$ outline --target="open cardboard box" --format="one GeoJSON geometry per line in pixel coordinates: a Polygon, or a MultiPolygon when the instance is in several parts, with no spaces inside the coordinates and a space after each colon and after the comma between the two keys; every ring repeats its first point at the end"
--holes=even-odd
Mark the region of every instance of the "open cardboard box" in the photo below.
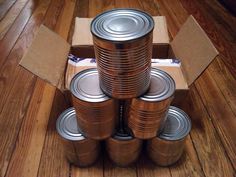
{"type": "MultiPolygon", "coordinates": [[[[184,100],[189,87],[201,74],[218,54],[218,52],[205,33],[200,26],[192,16],[189,17],[173,40],[170,43],[165,17],[161,16],[153,17],[155,22],[155,27],[153,33],[153,58],[158,58],[162,59],[171,58],[176,58],[180,60],[182,64],[174,64],[152,63],[152,67],[156,67],[169,73],[174,79],[176,83],[176,92],[173,104],[177,105],[184,100]]],[[[90,31],[90,24],[92,19],[86,18],[76,18],[74,34],[72,41],[72,45],[68,44],[64,39],[43,25],[40,27],[36,36],[24,57],[21,60],[20,65],[39,77],[63,91],[68,90],[68,86],[71,78],[78,71],[91,67],[96,67],[96,64],[82,65],[79,64],[72,66],[70,62],[68,64],[68,54],[70,53],[81,58],[93,58],[94,54],[92,38],[90,31]],[[74,67],[77,69],[70,69],[74,67]]]]}

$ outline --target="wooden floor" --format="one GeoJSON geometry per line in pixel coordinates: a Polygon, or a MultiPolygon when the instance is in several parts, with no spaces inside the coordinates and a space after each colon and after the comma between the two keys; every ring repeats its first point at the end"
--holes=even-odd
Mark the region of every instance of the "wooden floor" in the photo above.
{"type": "Polygon", "coordinates": [[[236,55],[236,19],[216,0],[98,0],[0,0],[0,177],[95,177],[100,176],[113,177],[118,176],[123,177],[127,176],[131,177],[178,176],[183,177],[187,176],[226,177],[236,176],[236,55]],[[174,37],[190,13],[194,16],[213,42],[220,53],[219,57],[211,64],[203,74],[191,87],[188,101],[181,106],[191,117],[193,124],[191,133],[187,139],[185,154],[177,164],[168,168],[156,167],[143,156],[135,165],[128,168],[120,168],[113,166],[107,158],[100,159],[96,165],[90,168],[80,169],[68,164],[63,155],[60,140],[55,131],[55,121],[60,112],[69,106],[60,92],[17,65],[29,46],[40,24],[44,24],[70,42],[73,31],[74,16],[85,17],[92,17],[106,10],[120,7],[129,7],[142,9],[153,15],[166,15],[170,37],[174,37]]]}

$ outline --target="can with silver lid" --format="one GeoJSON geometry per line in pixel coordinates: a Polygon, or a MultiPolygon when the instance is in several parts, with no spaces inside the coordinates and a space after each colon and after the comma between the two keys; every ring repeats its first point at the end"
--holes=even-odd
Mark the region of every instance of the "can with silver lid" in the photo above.
{"type": "Polygon", "coordinates": [[[150,140],[148,140],[147,147],[147,152],[151,160],[157,164],[158,165],[163,166],[167,166],[173,164],[178,161],[181,156],[182,155],[185,143],[186,137],[189,133],[191,129],[191,122],[187,114],[182,110],[176,107],[172,106],[170,106],[168,113],[167,120],[163,129],[161,133],[156,137],[150,140]]]}
{"type": "Polygon", "coordinates": [[[101,89],[108,95],[114,98],[121,99],[126,99],[139,96],[146,92],[149,86],[150,82],[151,59],[152,53],[152,42],[154,22],[150,15],[142,11],[134,9],[116,9],[107,11],[95,17],[91,24],[91,32],[93,36],[94,49],[98,67],[101,89]]]}
{"type": "Polygon", "coordinates": [[[74,108],[70,108],[66,110],[58,117],[56,124],[57,131],[60,136],[62,140],[64,147],[66,157],[70,163],[74,163],[73,164],[78,166],[83,167],[91,165],[95,162],[99,155],[100,149],[100,145],[99,141],[94,140],[87,138],[86,138],[82,135],[79,127],[77,123],[76,115],[75,110],[74,108]]]}
{"type": "Polygon", "coordinates": [[[118,106],[117,101],[105,95],[100,88],[98,76],[98,72],[96,68],[91,68],[82,71],[75,75],[72,79],[70,86],[70,90],[72,94],[72,102],[77,114],[77,119],[80,126],[81,130],[86,137],[93,139],[99,140],[108,138],[112,135],[115,128],[117,122],[118,110],[118,106]]]}
{"type": "Polygon", "coordinates": [[[131,99],[128,110],[128,118],[127,123],[136,138],[145,139],[149,139],[155,137],[158,131],[160,131],[166,119],[167,112],[171,102],[174,96],[175,88],[175,83],[171,76],[165,72],[156,68],[152,68],[151,73],[151,82],[149,90],[145,94],[138,98],[131,99]]]}
{"type": "Polygon", "coordinates": [[[142,148],[142,140],[135,138],[129,133],[125,132],[117,132],[114,136],[107,139],[106,142],[106,149],[110,159],[116,164],[119,166],[127,166],[135,162],[138,158],[142,148]]]}

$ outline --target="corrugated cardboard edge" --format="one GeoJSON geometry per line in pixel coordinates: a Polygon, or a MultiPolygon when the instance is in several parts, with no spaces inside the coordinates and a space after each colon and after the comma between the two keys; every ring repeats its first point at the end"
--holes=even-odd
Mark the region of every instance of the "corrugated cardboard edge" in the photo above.
{"type": "MultiPolygon", "coordinates": [[[[82,18],[76,17],[75,21],[75,25],[74,32],[72,39],[72,47],[81,46],[92,46],[93,44],[92,35],[90,31],[90,27],[91,21],[94,19],[90,18],[82,18]]],[[[155,24],[155,26],[153,32],[153,43],[160,44],[169,44],[169,39],[166,21],[166,18],[163,16],[155,16],[153,17],[155,24]]]]}
{"type": "Polygon", "coordinates": [[[207,67],[219,53],[210,40],[206,34],[194,18],[193,16],[190,16],[181,28],[177,35],[176,36],[170,44],[171,44],[172,49],[175,54],[176,58],[180,59],[182,64],[182,69],[188,85],[191,85],[200,75],[207,67]]]}
{"type": "Polygon", "coordinates": [[[64,79],[65,66],[66,66],[67,61],[67,57],[70,49],[70,45],[61,37],[43,25],[41,25],[31,45],[22,59],[20,63],[20,65],[37,76],[53,85],[60,89],[63,89],[64,85],[62,83],[64,79]]]}

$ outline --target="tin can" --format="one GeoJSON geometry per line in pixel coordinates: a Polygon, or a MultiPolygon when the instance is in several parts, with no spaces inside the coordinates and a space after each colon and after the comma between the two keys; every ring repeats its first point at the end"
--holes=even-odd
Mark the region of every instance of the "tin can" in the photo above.
{"type": "Polygon", "coordinates": [[[149,156],[150,159],[158,165],[163,166],[167,166],[173,164],[178,161],[181,156],[182,155],[186,139],[186,137],[189,133],[191,129],[191,122],[187,114],[182,110],[176,107],[171,106],[169,109],[168,113],[167,120],[164,127],[162,132],[156,137],[152,139],[148,140],[147,147],[147,152],[149,156]]]}
{"type": "Polygon", "coordinates": [[[61,138],[62,136],[62,141],[64,146],[65,154],[69,162],[77,166],[83,167],[91,165],[96,161],[99,155],[100,149],[100,145],[99,141],[91,140],[93,139],[86,138],[82,135],[79,127],[77,123],[76,115],[75,110],[74,108],[70,108],[66,110],[58,117],[56,124],[57,131],[60,136],[61,138]]]}
{"type": "Polygon", "coordinates": [[[126,99],[139,96],[146,92],[149,86],[150,82],[151,59],[152,53],[152,43],[154,22],[151,16],[144,12],[133,9],[115,9],[113,10],[107,11],[95,17],[91,24],[91,32],[93,36],[93,40],[98,69],[101,88],[107,95],[117,99],[126,99]]]}
{"type": "Polygon", "coordinates": [[[137,160],[142,149],[142,140],[135,138],[129,134],[124,132],[117,132],[114,136],[107,139],[106,142],[106,149],[110,159],[117,165],[120,166],[127,166],[133,163],[137,160]]]}
{"type": "Polygon", "coordinates": [[[89,138],[99,140],[105,139],[109,137],[113,134],[117,122],[118,112],[118,106],[117,101],[105,95],[100,88],[99,84],[98,73],[97,69],[91,68],[92,69],[87,69],[80,72],[74,76],[72,80],[70,85],[70,89],[72,94],[72,102],[76,112],[77,116],[77,120],[84,135],[89,138]]]}
{"type": "Polygon", "coordinates": [[[145,139],[149,139],[155,137],[158,131],[160,131],[166,119],[166,117],[170,104],[173,99],[175,90],[175,83],[171,76],[165,72],[156,68],[152,68],[151,73],[151,82],[150,87],[147,93],[138,98],[131,99],[128,110],[128,118],[127,123],[136,138],[145,139]]]}

